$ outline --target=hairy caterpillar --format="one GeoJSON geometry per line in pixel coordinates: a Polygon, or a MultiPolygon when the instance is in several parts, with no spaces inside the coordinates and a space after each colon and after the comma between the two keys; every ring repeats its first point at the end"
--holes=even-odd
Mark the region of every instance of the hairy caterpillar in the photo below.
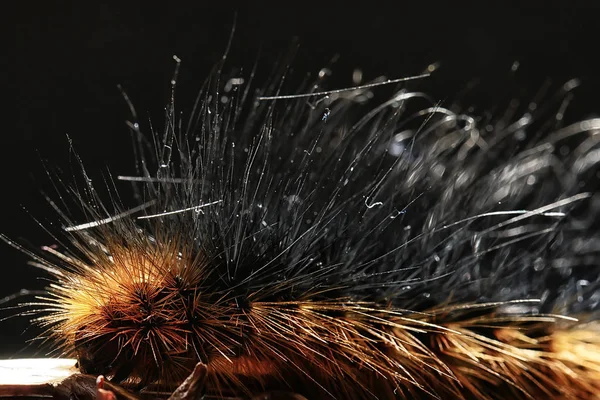
{"type": "Polygon", "coordinates": [[[204,86],[189,116],[178,114],[173,97],[167,109],[164,130],[149,126],[145,135],[133,109],[131,126],[139,175],[119,179],[135,182],[139,205],[125,208],[110,180],[110,200],[102,199],[84,171],[85,186],[66,188],[86,216],[86,222],[73,221],[58,204],[69,243],[40,255],[29,253],[57,279],[37,306],[48,313],[39,320],[67,354],[75,355],[83,372],[107,377],[137,393],[153,383],[170,392],[186,378],[200,361],[206,370],[203,393],[220,398],[244,398],[283,391],[310,399],[481,398],[595,398],[600,388],[600,327],[596,321],[598,308],[597,183],[600,120],[592,119],[564,126],[562,119],[574,82],[522,109],[511,104],[499,111],[478,117],[430,99],[412,80],[380,81],[346,90],[327,91],[324,72],[296,96],[282,96],[284,71],[265,84],[252,82],[253,74],[226,76],[220,66],[204,86]],[[378,102],[379,83],[394,89],[390,96],[378,102]]]}

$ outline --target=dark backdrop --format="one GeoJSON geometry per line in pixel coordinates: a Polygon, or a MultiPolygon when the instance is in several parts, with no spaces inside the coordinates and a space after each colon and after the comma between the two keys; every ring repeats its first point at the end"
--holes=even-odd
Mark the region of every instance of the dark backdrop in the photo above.
{"type": "MultiPolygon", "coordinates": [[[[600,84],[596,71],[600,63],[595,61],[598,50],[597,9],[585,1],[453,2],[412,1],[366,2],[352,6],[351,2],[251,2],[253,6],[206,1],[172,2],[159,7],[140,0],[112,6],[95,1],[81,2],[36,1],[4,6],[3,63],[7,70],[0,75],[3,102],[0,147],[3,171],[0,192],[0,232],[33,248],[52,244],[52,239],[38,227],[32,217],[45,220],[48,210],[39,189],[49,189],[41,160],[67,170],[73,166],[67,134],[93,175],[106,168],[117,174],[132,173],[128,131],[124,123],[129,113],[116,84],[122,84],[142,116],[150,115],[160,120],[168,95],[174,53],[183,60],[180,78],[180,103],[191,96],[223,52],[236,14],[237,19],[230,64],[250,67],[260,52],[260,67],[267,71],[290,47],[295,36],[301,46],[294,63],[296,69],[314,73],[336,54],[341,56],[334,68],[333,87],[350,86],[350,72],[358,66],[369,80],[383,74],[393,78],[419,73],[431,62],[441,61],[444,79],[437,80],[433,94],[442,101],[475,77],[484,76],[491,91],[477,100],[490,105],[506,94],[504,78],[515,60],[520,61],[521,71],[511,90],[533,93],[548,78],[559,84],[574,76],[582,79],[571,117],[585,116],[600,109],[597,95],[600,84]]],[[[27,264],[27,257],[0,243],[0,298],[24,288],[35,289],[43,288],[42,273],[27,264]]],[[[24,340],[34,335],[25,316],[0,322],[0,357],[35,354],[36,345],[22,352],[24,340]]],[[[14,310],[0,311],[0,318],[15,314],[14,310]]]]}

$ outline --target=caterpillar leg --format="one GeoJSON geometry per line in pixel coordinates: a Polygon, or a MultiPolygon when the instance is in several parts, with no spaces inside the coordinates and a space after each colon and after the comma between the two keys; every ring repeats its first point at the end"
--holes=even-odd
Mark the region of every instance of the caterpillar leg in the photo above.
{"type": "Polygon", "coordinates": [[[198,363],[195,367],[192,373],[173,393],[169,398],[169,400],[189,400],[201,398],[204,393],[207,374],[207,367],[202,363],[198,363]]]}

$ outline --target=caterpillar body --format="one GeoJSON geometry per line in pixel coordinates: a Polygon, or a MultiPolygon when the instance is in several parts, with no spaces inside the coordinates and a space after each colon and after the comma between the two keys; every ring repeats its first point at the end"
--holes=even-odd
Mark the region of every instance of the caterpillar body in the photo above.
{"type": "Polygon", "coordinates": [[[413,80],[377,81],[347,90],[326,91],[324,74],[292,96],[282,94],[283,72],[262,86],[247,76],[226,76],[221,67],[207,80],[189,114],[179,113],[173,97],[166,110],[164,130],[149,126],[147,136],[133,108],[130,124],[139,174],[118,179],[133,182],[139,205],[125,208],[112,181],[109,202],[97,193],[82,167],[86,185],[66,189],[86,216],[86,221],[75,221],[58,205],[69,243],[31,256],[56,279],[35,309],[45,313],[37,319],[66,354],[75,355],[82,373],[105,376],[135,393],[153,384],[172,391],[201,363],[207,368],[203,393],[218,398],[245,398],[283,390],[308,399],[485,399],[596,398],[600,392],[600,326],[598,322],[600,252],[597,222],[600,120],[594,118],[565,125],[562,119],[574,82],[563,85],[556,95],[522,108],[509,104],[503,110],[477,116],[416,91],[413,80]],[[379,102],[375,95],[383,82],[394,93],[379,102]]]}

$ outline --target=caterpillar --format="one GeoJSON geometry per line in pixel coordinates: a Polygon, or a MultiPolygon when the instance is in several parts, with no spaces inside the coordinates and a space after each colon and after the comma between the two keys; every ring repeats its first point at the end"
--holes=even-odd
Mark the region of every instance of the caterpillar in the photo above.
{"type": "Polygon", "coordinates": [[[385,78],[339,90],[327,88],[327,69],[289,95],[284,91],[289,63],[283,62],[268,82],[254,82],[255,72],[225,74],[225,57],[205,82],[194,104],[181,112],[175,105],[178,61],[163,128],[142,122],[128,98],[137,175],[106,178],[104,198],[79,162],[84,183],[78,187],[57,179],[61,202],[49,199],[65,225],[57,247],[45,247],[41,254],[2,237],[31,256],[36,264],[54,275],[46,293],[30,305],[62,355],[75,356],[81,373],[105,376],[115,393],[100,388],[97,396],[159,396],[147,388],[158,387],[168,396],[192,373],[203,378],[199,396],[210,398],[274,398],[278,392],[288,399],[570,399],[597,398],[600,391],[600,328],[597,317],[599,295],[598,196],[600,120],[594,118],[566,124],[563,117],[576,82],[572,81],[524,106],[512,102],[478,115],[457,104],[447,105],[418,90],[418,84],[437,68],[434,64],[417,77],[390,80],[385,78]],[[130,207],[121,202],[117,181],[131,182],[138,203],[130,207]],[[75,207],[85,220],[72,219],[75,207]]]}

